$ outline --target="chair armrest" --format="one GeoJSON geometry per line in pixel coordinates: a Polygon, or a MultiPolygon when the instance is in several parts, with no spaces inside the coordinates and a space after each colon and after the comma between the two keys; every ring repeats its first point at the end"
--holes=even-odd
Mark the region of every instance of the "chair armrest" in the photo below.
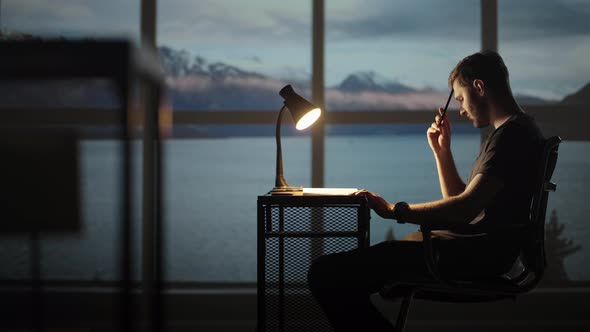
{"type": "MultiPolygon", "coordinates": [[[[429,231],[438,230],[448,230],[459,231],[463,230],[467,231],[472,230],[477,228],[477,224],[467,224],[445,223],[438,223],[430,225],[421,225],[421,232],[423,227],[428,227],[429,231]]],[[[477,233],[486,233],[492,231],[498,231],[507,230],[505,231],[514,230],[523,230],[532,226],[524,224],[512,224],[508,225],[504,225],[482,229],[478,230],[477,233]]]]}

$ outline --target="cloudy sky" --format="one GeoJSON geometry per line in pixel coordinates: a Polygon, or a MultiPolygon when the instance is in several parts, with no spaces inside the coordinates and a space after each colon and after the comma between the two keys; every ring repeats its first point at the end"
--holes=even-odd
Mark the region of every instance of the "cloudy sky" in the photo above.
{"type": "MultiPolygon", "coordinates": [[[[479,0],[417,0],[413,1],[373,0],[326,0],[326,82],[328,86],[336,85],[350,73],[360,71],[374,71],[383,77],[419,88],[430,87],[445,90],[447,75],[457,61],[480,48],[480,23],[479,0]]],[[[241,0],[160,0],[158,8],[158,44],[185,49],[212,62],[221,61],[278,78],[305,78],[311,73],[311,1],[241,0]]],[[[590,81],[590,0],[499,0],[499,49],[510,69],[513,88],[518,92],[557,100],[577,90],[590,81]]],[[[45,35],[86,36],[125,36],[139,41],[140,0],[0,0],[0,24],[1,28],[45,35]]]]}

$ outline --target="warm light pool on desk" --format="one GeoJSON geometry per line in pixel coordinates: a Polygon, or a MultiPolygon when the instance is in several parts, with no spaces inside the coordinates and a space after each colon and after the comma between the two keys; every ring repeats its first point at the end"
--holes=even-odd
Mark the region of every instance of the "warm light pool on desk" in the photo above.
{"type": "Polygon", "coordinates": [[[315,196],[313,195],[322,196],[348,196],[357,191],[357,188],[302,188],[302,190],[288,191],[280,191],[282,192],[271,191],[271,195],[280,195],[301,196],[315,196]]]}
{"type": "Polygon", "coordinates": [[[347,196],[359,190],[356,188],[303,188],[303,195],[330,195],[347,196]]]}

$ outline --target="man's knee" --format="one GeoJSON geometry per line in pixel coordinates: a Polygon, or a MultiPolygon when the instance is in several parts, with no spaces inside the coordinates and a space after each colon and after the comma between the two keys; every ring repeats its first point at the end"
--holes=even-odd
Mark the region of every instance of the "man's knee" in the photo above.
{"type": "Polygon", "coordinates": [[[321,256],[314,260],[309,268],[307,278],[308,284],[312,292],[321,289],[325,290],[328,289],[335,289],[345,287],[347,276],[349,275],[348,271],[350,263],[347,259],[349,253],[343,252],[341,253],[329,254],[321,256]]]}

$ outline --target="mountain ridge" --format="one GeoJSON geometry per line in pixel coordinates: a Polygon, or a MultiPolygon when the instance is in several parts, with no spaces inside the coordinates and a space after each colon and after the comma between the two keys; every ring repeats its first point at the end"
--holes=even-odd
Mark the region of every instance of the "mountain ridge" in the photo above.
{"type": "Polygon", "coordinates": [[[579,90],[571,94],[566,96],[560,103],[566,105],[588,105],[590,101],[590,82],[589,82],[579,90]]]}
{"type": "MultiPolygon", "coordinates": [[[[284,84],[291,83],[300,94],[308,98],[311,93],[308,84],[300,78],[291,82],[287,79],[278,79],[221,62],[209,62],[201,56],[194,56],[184,50],[177,50],[163,45],[159,50],[165,68],[168,74],[176,104],[181,109],[187,108],[196,109],[237,109],[236,104],[240,105],[239,109],[266,109],[273,110],[282,103],[277,93],[284,84]],[[191,92],[196,93],[202,92],[210,95],[210,102],[190,95],[191,92]],[[222,96],[239,98],[239,102],[231,102],[226,98],[222,100],[222,96]]],[[[447,93],[430,88],[418,89],[397,81],[383,77],[374,71],[369,70],[350,73],[339,83],[326,88],[326,103],[328,108],[340,110],[364,109],[366,110],[399,108],[397,109],[438,108],[447,93]]],[[[590,82],[580,90],[556,102],[565,104],[590,104],[590,82]]],[[[523,94],[515,94],[515,98],[523,105],[541,105],[555,102],[540,97],[523,94]]]]}

